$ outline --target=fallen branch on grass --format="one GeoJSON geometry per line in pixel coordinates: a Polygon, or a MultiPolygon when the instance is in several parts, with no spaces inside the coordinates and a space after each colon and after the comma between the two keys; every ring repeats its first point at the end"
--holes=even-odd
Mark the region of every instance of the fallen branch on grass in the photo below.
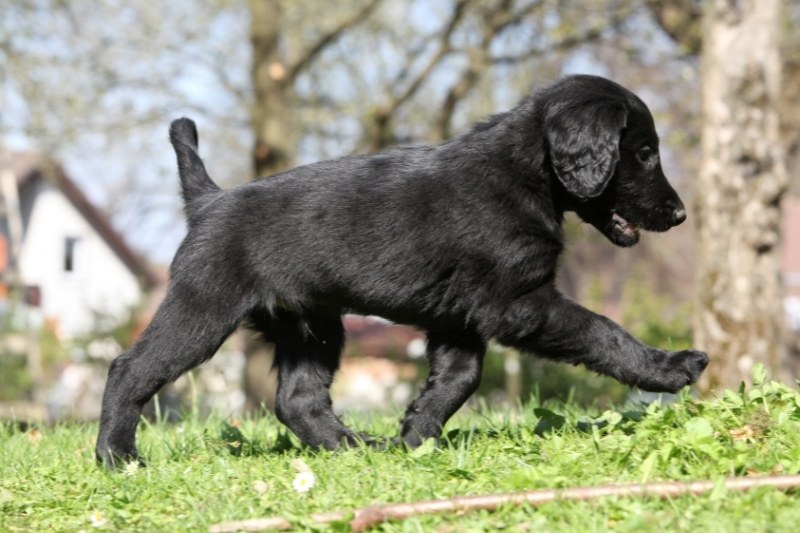
{"type": "MultiPolygon", "coordinates": [[[[558,500],[576,500],[581,501],[613,496],[667,498],[688,495],[696,495],[711,491],[717,486],[717,482],[709,480],[684,482],[659,482],[640,484],[634,483],[560,489],[549,489],[500,494],[456,497],[446,500],[435,500],[406,503],[376,505],[349,512],[333,512],[310,515],[310,519],[319,524],[345,521],[350,518],[350,525],[356,533],[387,521],[404,519],[418,515],[445,513],[461,513],[474,510],[494,510],[503,505],[515,505],[524,504],[536,506],[558,500]]],[[[784,490],[800,488],[800,475],[787,475],[739,478],[728,478],[721,482],[726,490],[743,491],[763,487],[769,487],[784,490]]],[[[239,531],[289,530],[294,525],[287,520],[279,517],[268,518],[226,522],[211,526],[210,533],[227,533],[239,531]]]]}

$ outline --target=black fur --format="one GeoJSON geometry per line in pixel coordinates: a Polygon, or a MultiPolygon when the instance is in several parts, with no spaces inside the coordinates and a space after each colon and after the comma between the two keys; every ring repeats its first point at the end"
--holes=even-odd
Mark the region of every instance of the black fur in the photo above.
{"type": "Polygon", "coordinates": [[[279,381],[276,414],[305,444],[327,448],[359,439],[334,416],[328,391],[345,340],[340,316],[347,311],[378,315],[427,330],[430,375],[422,393],[410,406],[402,423],[401,438],[411,446],[440,434],[442,426],[478,386],[486,343],[490,339],[554,360],[579,364],[645,390],[674,392],[695,381],[708,363],[705,353],[694,351],[668,352],[643,345],[610,320],[589,311],[563,297],[554,286],[557,259],[564,246],[561,225],[564,212],[571,209],[621,247],[637,243],[639,228],[661,232],[685,220],[684,206],[661,172],[654,121],[642,100],[609,80],[590,76],[567,77],[523,100],[515,109],[494,116],[464,134],[438,146],[418,146],[312,164],[223,192],[209,178],[198,155],[195,125],[186,118],[174,121],[170,133],[177,157],[190,228],[173,261],[168,295],[139,341],[112,363],[104,397],[97,456],[106,465],[136,457],[135,432],[142,406],[164,385],[211,357],[237,325],[245,321],[275,344],[279,381]]]}

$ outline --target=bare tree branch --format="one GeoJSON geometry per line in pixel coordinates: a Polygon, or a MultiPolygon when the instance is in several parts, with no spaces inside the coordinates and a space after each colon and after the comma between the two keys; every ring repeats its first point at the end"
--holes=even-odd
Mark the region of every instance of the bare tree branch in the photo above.
{"type": "Polygon", "coordinates": [[[534,1],[514,13],[510,13],[510,2],[502,2],[486,20],[482,42],[477,49],[471,50],[469,64],[459,79],[451,88],[446,97],[437,121],[432,140],[442,140],[450,136],[452,119],[457,105],[474,87],[485,72],[487,65],[511,64],[558,51],[565,50],[600,39],[608,28],[615,28],[630,16],[632,9],[621,9],[615,13],[609,24],[591,29],[582,34],[570,36],[549,44],[546,48],[533,47],[521,54],[500,56],[489,56],[489,50],[495,37],[508,28],[521,23],[525,18],[542,6],[542,2],[534,1]]]}
{"type": "MultiPolygon", "coordinates": [[[[744,478],[730,477],[719,483],[712,480],[617,484],[561,489],[548,489],[499,494],[454,497],[448,500],[432,500],[407,503],[376,505],[349,512],[333,512],[310,515],[310,519],[318,525],[344,521],[351,516],[355,517],[348,523],[354,532],[360,532],[391,520],[402,520],[413,516],[481,510],[492,511],[503,505],[524,505],[537,506],[557,501],[584,501],[610,497],[672,498],[689,495],[699,495],[709,492],[718,487],[731,491],[744,491],[765,487],[786,491],[800,488],[800,475],[785,475],[744,478]]],[[[288,520],[278,517],[226,522],[214,525],[210,529],[210,533],[225,533],[241,531],[285,530],[296,526],[288,520]]]]}
{"type": "Polygon", "coordinates": [[[650,0],[645,3],[659,25],[673,40],[679,44],[686,54],[695,55],[700,52],[702,45],[702,26],[703,4],[702,0],[650,0]]]}
{"type": "MultiPolygon", "coordinates": [[[[450,128],[456,105],[477,83],[488,64],[489,49],[495,36],[515,20],[515,16],[511,12],[512,0],[503,0],[486,18],[481,42],[478,47],[470,50],[469,57],[469,63],[459,79],[449,90],[445,99],[438,117],[436,121],[432,140],[442,140],[450,136],[450,128]]],[[[516,15],[522,16],[530,10],[526,9],[516,15]]],[[[528,7],[533,8],[540,4],[534,3],[528,7]]]]}
{"type": "Polygon", "coordinates": [[[323,35],[289,68],[289,79],[294,80],[305,69],[306,69],[321,52],[334,41],[340,37],[346,30],[364,20],[375,10],[382,0],[370,0],[363,8],[344,21],[327,33],[323,35]]]}
{"type": "Polygon", "coordinates": [[[493,65],[514,64],[536,57],[543,56],[558,51],[567,50],[581,44],[586,44],[598,40],[607,28],[595,28],[583,34],[571,36],[550,44],[545,48],[532,48],[520,54],[512,55],[494,56],[489,59],[493,65]]]}
{"type": "Polygon", "coordinates": [[[405,90],[396,95],[384,105],[376,110],[372,118],[372,127],[369,136],[369,151],[378,151],[394,141],[390,133],[390,119],[403,104],[416,94],[422,85],[444,58],[453,51],[451,39],[453,33],[464,16],[472,0],[458,0],[455,4],[452,14],[439,35],[439,48],[413,80],[406,86],[405,90]]]}
{"type": "Polygon", "coordinates": [[[458,24],[462,19],[467,7],[471,0],[459,0],[456,4],[451,17],[444,29],[440,37],[441,44],[439,49],[417,76],[406,88],[401,94],[397,95],[385,109],[385,114],[393,114],[400,105],[414,95],[433,70],[441,61],[446,56],[453,50],[450,39],[458,24]]]}

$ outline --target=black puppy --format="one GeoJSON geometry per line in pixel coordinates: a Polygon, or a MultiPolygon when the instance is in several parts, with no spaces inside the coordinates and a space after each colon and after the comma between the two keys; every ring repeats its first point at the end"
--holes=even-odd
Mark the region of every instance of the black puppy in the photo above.
{"type": "Polygon", "coordinates": [[[640,230],[664,231],[686,219],[685,208],[661,171],[658,139],[651,114],[639,98],[616,83],[594,76],[571,76],[536,92],[510,111],[493,116],[466,133],[440,145],[412,147],[312,164],[223,192],[210,179],[197,152],[197,135],[193,122],[185,118],[173,122],[169,135],[176,151],[189,230],[174,259],[168,295],[139,341],[112,363],[104,396],[96,457],[107,465],[136,458],[135,431],[142,407],[162,386],[210,358],[239,323],[246,322],[274,344],[280,380],[275,413],[305,444],[331,449],[360,439],[333,414],[329,390],[345,339],[340,315],[347,312],[374,314],[427,331],[430,375],[420,396],[410,405],[402,423],[401,438],[412,447],[440,434],[443,425],[477,388],[488,339],[544,357],[585,367],[646,390],[674,392],[695,381],[709,362],[705,353],[694,351],[669,352],[644,345],[608,319],[591,312],[563,297],[554,287],[557,259],[563,248],[562,221],[564,211],[574,211],[619,246],[635,245],[640,230]]]}

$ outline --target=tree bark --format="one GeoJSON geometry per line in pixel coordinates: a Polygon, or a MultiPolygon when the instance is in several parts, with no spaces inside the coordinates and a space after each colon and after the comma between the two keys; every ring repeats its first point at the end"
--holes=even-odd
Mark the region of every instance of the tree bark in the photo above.
{"type": "Polygon", "coordinates": [[[703,115],[701,169],[695,192],[695,207],[698,230],[695,324],[695,341],[698,347],[708,351],[712,361],[699,384],[702,390],[736,386],[748,377],[750,369],[759,361],[776,373],[782,356],[783,318],[778,248],[780,240],[780,202],[787,184],[779,126],[780,71],[779,36],[780,0],[709,0],[704,19],[702,67],[702,93],[703,115]]]}
{"type": "MultiPolygon", "coordinates": [[[[289,68],[281,53],[282,9],[280,0],[249,0],[251,23],[250,35],[252,50],[251,81],[254,94],[251,115],[251,123],[254,139],[252,158],[254,179],[271,175],[287,169],[292,165],[296,134],[292,127],[291,114],[294,95],[293,80],[289,79],[289,68]]],[[[277,387],[277,378],[272,368],[274,346],[263,342],[253,331],[242,329],[245,358],[243,385],[245,397],[245,410],[251,412],[263,406],[273,409],[277,387]]]]}
{"type": "Polygon", "coordinates": [[[254,133],[253,164],[254,178],[267,176],[288,169],[292,164],[296,135],[289,118],[293,97],[293,80],[289,76],[289,66],[281,55],[280,42],[282,11],[280,0],[250,0],[252,57],[251,78],[254,94],[252,113],[252,129],[254,133]]]}

